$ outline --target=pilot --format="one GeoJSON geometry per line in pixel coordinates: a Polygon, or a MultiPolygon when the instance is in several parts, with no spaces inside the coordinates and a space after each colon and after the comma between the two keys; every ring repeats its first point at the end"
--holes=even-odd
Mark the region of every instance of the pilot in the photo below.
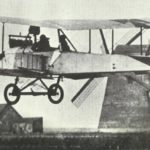
{"type": "Polygon", "coordinates": [[[60,37],[60,41],[62,52],[69,52],[70,50],[70,48],[66,40],[66,36],[65,35],[61,35],[60,37]]]}
{"type": "Polygon", "coordinates": [[[40,38],[39,42],[35,43],[34,44],[32,47],[33,50],[39,52],[50,51],[50,47],[49,43],[48,39],[49,40],[43,33],[40,37],[40,38]]]}

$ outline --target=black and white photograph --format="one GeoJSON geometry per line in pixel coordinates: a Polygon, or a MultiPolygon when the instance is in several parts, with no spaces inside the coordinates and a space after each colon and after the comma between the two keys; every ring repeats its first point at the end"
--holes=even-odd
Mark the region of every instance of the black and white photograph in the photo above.
{"type": "Polygon", "coordinates": [[[150,149],[150,0],[47,0],[0,0],[0,150],[146,150],[150,149]]]}

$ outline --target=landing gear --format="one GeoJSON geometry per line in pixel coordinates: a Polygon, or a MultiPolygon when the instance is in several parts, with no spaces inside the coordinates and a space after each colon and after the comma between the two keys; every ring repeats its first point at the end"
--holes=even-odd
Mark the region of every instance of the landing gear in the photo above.
{"type": "Polygon", "coordinates": [[[54,104],[58,104],[63,100],[64,94],[63,90],[61,86],[56,84],[54,84],[50,86],[48,90],[48,97],[51,103],[52,102],[54,104]]]}
{"type": "Polygon", "coordinates": [[[52,102],[54,104],[58,104],[63,100],[64,94],[63,90],[61,86],[59,84],[61,77],[62,76],[59,76],[56,84],[53,84],[49,87],[48,92],[48,97],[51,103],[52,102]]]}
{"type": "Polygon", "coordinates": [[[7,103],[8,104],[13,105],[17,103],[19,101],[20,97],[20,89],[14,84],[8,84],[5,89],[4,92],[4,96],[7,103]]]}
{"type": "Polygon", "coordinates": [[[17,84],[19,80],[18,76],[17,78],[16,76],[15,83],[16,84],[8,84],[5,89],[4,92],[4,97],[7,103],[8,104],[12,105],[16,104],[19,100],[21,95],[34,95],[32,96],[47,95],[48,97],[50,102],[54,104],[58,104],[63,100],[64,94],[62,87],[59,84],[61,76],[60,78],[59,76],[56,84],[52,84],[49,88],[47,86],[43,81],[41,78],[38,78],[29,83],[22,88],[19,88],[17,85],[17,84]],[[43,92],[34,92],[31,88],[31,92],[23,92],[23,90],[24,90],[35,83],[35,82],[39,80],[45,89],[47,91],[43,92]]]}

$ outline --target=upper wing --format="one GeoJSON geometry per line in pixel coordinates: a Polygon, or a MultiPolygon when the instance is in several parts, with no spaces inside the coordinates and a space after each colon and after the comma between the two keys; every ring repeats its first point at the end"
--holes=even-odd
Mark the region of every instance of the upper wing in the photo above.
{"type": "Polygon", "coordinates": [[[33,20],[20,18],[4,17],[0,17],[0,22],[10,23],[14,24],[29,25],[45,27],[58,29],[75,30],[80,30],[97,29],[105,29],[122,28],[138,28],[136,27],[150,28],[150,19],[119,19],[101,20],[33,20]]]}

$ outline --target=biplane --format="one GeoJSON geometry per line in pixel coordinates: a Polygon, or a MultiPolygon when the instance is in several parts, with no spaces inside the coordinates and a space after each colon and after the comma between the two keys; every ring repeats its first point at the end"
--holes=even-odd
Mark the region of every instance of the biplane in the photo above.
{"type": "MultiPolygon", "coordinates": [[[[42,95],[47,95],[49,100],[54,104],[58,104],[62,101],[64,97],[64,93],[63,89],[60,85],[61,78],[68,78],[77,80],[80,79],[89,79],[87,83],[88,85],[94,78],[100,78],[105,77],[119,73],[124,74],[133,73],[138,74],[147,73],[150,69],[150,55],[146,55],[143,53],[142,40],[142,30],[150,28],[150,20],[146,19],[127,19],[105,20],[45,20],[39,21],[26,19],[6,17],[0,17],[0,21],[2,24],[2,51],[0,55],[0,61],[2,62],[2,66],[0,70],[0,75],[7,76],[15,76],[15,82],[7,85],[4,91],[4,96],[7,103],[12,105],[17,103],[22,95],[31,95],[35,96],[42,95]],[[132,39],[127,45],[129,46],[132,42],[135,39],[139,36],[141,37],[141,41],[139,55],[129,55],[116,54],[114,50],[114,30],[119,28],[138,28],[140,29],[139,33],[135,35],[132,39]],[[66,30],[85,30],[89,31],[89,48],[86,53],[81,52],[77,51],[77,50],[71,41],[64,32],[66,30]],[[5,24],[12,24],[29,25],[29,32],[26,36],[18,35],[9,35],[9,42],[10,50],[5,51],[4,46],[5,24]],[[43,35],[40,37],[44,39],[40,49],[40,41],[37,41],[37,37],[40,33],[40,27],[43,27],[55,29],[58,34],[59,45],[56,47],[50,47],[48,44],[48,38],[43,35]],[[101,37],[105,50],[105,54],[96,54],[92,53],[91,48],[91,34],[92,30],[96,30],[100,33],[101,37]],[[36,92],[32,90],[28,92],[23,91],[33,84],[39,80],[45,89],[45,92],[36,92]],[[103,29],[112,29],[112,50],[108,49],[103,31],[103,29]],[[35,78],[35,79],[20,89],[17,85],[20,77],[35,78]],[[52,79],[54,78],[58,79],[56,83],[51,85],[48,87],[42,79],[52,79]],[[30,39],[33,34],[34,40],[30,39]],[[7,62],[11,61],[7,66],[7,62]]],[[[85,88],[83,87],[79,93],[85,88]]],[[[127,51],[129,48],[127,46],[127,51]]]]}

